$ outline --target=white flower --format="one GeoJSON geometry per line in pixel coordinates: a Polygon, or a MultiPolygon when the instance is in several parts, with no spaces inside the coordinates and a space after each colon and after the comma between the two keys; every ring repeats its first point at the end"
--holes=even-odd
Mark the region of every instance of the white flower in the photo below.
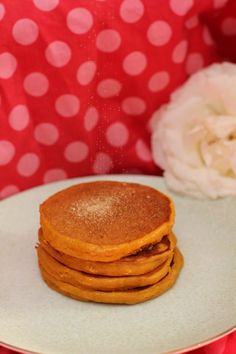
{"type": "Polygon", "coordinates": [[[164,169],[164,174],[169,189],[196,197],[206,197],[213,198],[236,195],[236,65],[228,63],[214,64],[192,76],[185,84],[172,94],[170,103],[164,106],[154,114],[151,121],[152,135],[152,150],[155,163],[164,169]]]}

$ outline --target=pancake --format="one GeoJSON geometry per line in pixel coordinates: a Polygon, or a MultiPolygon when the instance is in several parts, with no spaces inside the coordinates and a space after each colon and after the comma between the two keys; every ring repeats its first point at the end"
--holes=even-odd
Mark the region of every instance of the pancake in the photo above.
{"type": "Polygon", "coordinates": [[[110,262],[118,260],[148,245],[158,243],[164,236],[169,234],[173,225],[175,215],[173,202],[170,198],[153,188],[143,185],[131,183],[104,181],[84,183],[70,187],[53,195],[40,205],[40,219],[44,237],[54,249],[71,256],[90,261],[110,262]]]}
{"type": "Polygon", "coordinates": [[[172,231],[169,236],[164,236],[160,242],[148,249],[144,249],[133,255],[128,256],[113,262],[104,262],[88,261],[67,255],[54,249],[45,239],[41,229],[39,231],[39,242],[46,252],[61,263],[73,269],[93,274],[113,276],[140,275],[151,271],[166,261],[173,251],[176,245],[176,239],[172,231]]]}
{"type": "Polygon", "coordinates": [[[172,253],[168,258],[167,261],[152,271],[146,274],[135,276],[131,276],[109,277],[105,276],[93,275],[71,269],[63,265],[50,256],[40,245],[37,250],[39,262],[39,266],[44,270],[51,276],[60,281],[76,286],[81,286],[86,287],[97,290],[110,291],[115,291],[147,286],[156,283],[166,276],[170,269],[170,265],[172,261],[173,255],[172,253]]]}
{"type": "Polygon", "coordinates": [[[134,304],[149,300],[160,295],[172,287],[175,282],[182,267],[183,263],[183,258],[179,250],[176,248],[170,271],[164,278],[155,284],[141,288],[136,288],[131,290],[119,291],[113,291],[109,292],[99,291],[91,289],[81,286],[74,286],[65,282],[58,280],[42,268],[40,268],[42,276],[47,285],[58,292],[75,299],[83,301],[89,301],[106,303],[121,304],[134,304]]]}

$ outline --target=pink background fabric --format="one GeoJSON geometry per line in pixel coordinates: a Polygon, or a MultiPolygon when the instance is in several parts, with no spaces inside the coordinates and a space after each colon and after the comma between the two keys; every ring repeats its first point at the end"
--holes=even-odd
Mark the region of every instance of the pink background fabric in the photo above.
{"type": "MultiPolygon", "coordinates": [[[[159,175],[161,171],[153,162],[150,149],[150,129],[149,124],[152,113],[168,100],[171,93],[196,71],[214,62],[225,60],[236,61],[236,2],[232,0],[127,0],[27,0],[0,0],[0,199],[34,186],[62,179],[93,174],[122,173],[139,173],[159,175]]],[[[232,334],[194,353],[230,354],[236,350],[236,335],[232,334]]],[[[2,347],[0,353],[8,353],[2,347]]]]}

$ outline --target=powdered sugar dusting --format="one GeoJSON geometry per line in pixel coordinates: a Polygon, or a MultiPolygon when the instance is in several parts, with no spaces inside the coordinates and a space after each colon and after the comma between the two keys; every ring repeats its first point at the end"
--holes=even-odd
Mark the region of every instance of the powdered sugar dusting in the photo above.
{"type": "Polygon", "coordinates": [[[99,219],[102,218],[111,217],[114,212],[114,208],[117,203],[118,199],[121,199],[116,195],[117,196],[112,195],[108,195],[106,196],[95,196],[89,199],[87,199],[76,201],[70,206],[70,212],[75,216],[81,218],[95,218],[99,219]]]}

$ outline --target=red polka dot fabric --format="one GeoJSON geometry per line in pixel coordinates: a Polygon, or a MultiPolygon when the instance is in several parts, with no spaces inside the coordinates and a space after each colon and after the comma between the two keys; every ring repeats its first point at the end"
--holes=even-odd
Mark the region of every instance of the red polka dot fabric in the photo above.
{"type": "MultiPolygon", "coordinates": [[[[93,174],[128,173],[161,174],[161,170],[153,162],[150,149],[150,134],[149,123],[152,113],[168,100],[171,93],[196,71],[214,62],[223,60],[236,61],[236,2],[232,0],[79,0],[0,0],[0,199],[34,186],[62,179],[93,174]]],[[[221,341],[215,352],[209,346],[195,353],[231,353],[228,348],[236,345],[236,337],[232,335],[221,341]]]]}

